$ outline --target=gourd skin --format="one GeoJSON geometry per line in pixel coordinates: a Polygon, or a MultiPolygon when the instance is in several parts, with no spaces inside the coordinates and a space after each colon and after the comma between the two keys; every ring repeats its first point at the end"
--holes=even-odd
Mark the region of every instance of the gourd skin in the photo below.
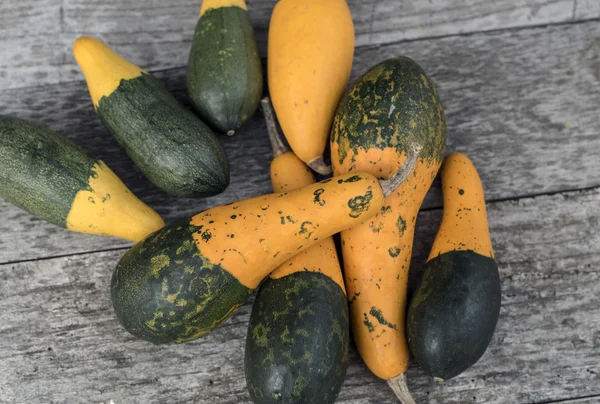
{"type": "MultiPolygon", "coordinates": [[[[328,237],[285,262],[271,273],[261,286],[253,306],[248,332],[245,355],[245,369],[247,385],[254,403],[313,403],[318,404],[333,403],[341,388],[347,365],[349,337],[348,309],[340,265],[333,238],[328,237]],[[282,380],[278,384],[272,380],[282,380]]],[[[309,168],[290,151],[275,157],[271,164],[271,179],[274,191],[282,192],[315,183],[315,179],[309,168]]]]}
{"type": "Polygon", "coordinates": [[[0,117],[0,196],[39,218],[51,223],[71,230],[90,234],[114,236],[134,241],[138,241],[153,232],[163,227],[164,223],[160,216],[136,197],[102,161],[93,159],[84,151],[58,134],[44,127],[16,118],[0,117]]]}
{"type": "Polygon", "coordinates": [[[446,380],[456,376],[477,362],[489,345],[499,317],[501,294],[498,268],[494,258],[488,226],[483,189],[476,169],[467,157],[457,152],[447,157],[442,170],[442,183],[444,198],[444,212],[441,225],[433,245],[422,280],[411,302],[407,320],[408,337],[411,350],[423,369],[434,377],[446,380]]]}
{"type": "Polygon", "coordinates": [[[85,76],[96,111],[110,132],[140,169],[157,187],[172,195],[186,197],[208,196],[222,192],[229,184],[229,165],[221,145],[210,129],[181,104],[154,78],[113,52],[101,42],[92,38],[83,37],[76,40],[74,46],[75,57],[85,76]]]}
{"type": "Polygon", "coordinates": [[[197,24],[190,54],[187,75],[187,87],[190,100],[204,122],[216,130],[232,134],[238,128],[256,111],[263,88],[262,69],[255,38],[246,5],[244,0],[229,1],[217,0],[203,0],[201,14],[197,24]]]}
{"type": "Polygon", "coordinates": [[[325,170],[322,160],[336,108],[350,77],[354,50],[354,29],[351,15],[348,6],[344,0],[281,0],[276,4],[270,21],[268,51],[268,75],[269,89],[275,110],[285,136],[296,155],[314,169],[325,170]]]}
{"type": "Polygon", "coordinates": [[[362,358],[373,373],[383,379],[391,379],[405,372],[408,366],[409,352],[405,332],[406,293],[416,217],[423,200],[435,177],[443,159],[446,127],[445,116],[435,86],[420,67],[409,58],[398,57],[375,66],[358,79],[341,101],[332,129],[331,147],[334,175],[355,171],[365,171],[383,178],[388,178],[406,161],[414,146],[421,148],[413,171],[402,185],[386,199],[379,213],[362,224],[341,233],[345,277],[350,309],[352,333],[362,358]]]}
{"type": "Polygon", "coordinates": [[[158,231],[139,243],[126,253],[113,274],[111,286],[113,304],[118,317],[126,329],[137,337],[156,343],[183,342],[197,338],[209,332],[233,313],[246,299],[251,291],[274,269],[291,257],[323,239],[371,217],[380,209],[384,196],[379,182],[370,174],[360,173],[330,179],[289,192],[258,197],[210,209],[158,231]]]}

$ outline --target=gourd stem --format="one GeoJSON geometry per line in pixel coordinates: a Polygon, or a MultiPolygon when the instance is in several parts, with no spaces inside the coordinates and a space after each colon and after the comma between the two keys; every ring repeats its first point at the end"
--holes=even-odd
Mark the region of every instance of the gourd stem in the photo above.
{"type": "Polygon", "coordinates": [[[408,177],[408,176],[412,171],[416,163],[423,146],[417,143],[412,143],[409,148],[406,161],[394,175],[388,180],[380,180],[380,184],[382,188],[383,193],[386,198],[394,192],[408,177]]]}
{"type": "Polygon", "coordinates": [[[397,376],[389,379],[387,381],[388,384],[393,391],[400,402],[404,404],[416,404],[410,392],[406,383],[406,378],[404,373],[402,373],[397,376]]]}
{"type": "Polygon", "coordinates": [[[269,97],[266,97],[261,100],[261,104],[266,124],[267,129],[273,152],[273,157],[276,157],[285,153],[289,152],[289,150],[283,142],[280,136],[275,122],[274,113],[269,97]]]}
{"type": "Polygon", "coordinates": [[[311,169],[324,176],[329,175],[332,173],[332,169],[330,165],[325,164],[323,156],[320,156],[308,162],[307,164],[311,169]]]}

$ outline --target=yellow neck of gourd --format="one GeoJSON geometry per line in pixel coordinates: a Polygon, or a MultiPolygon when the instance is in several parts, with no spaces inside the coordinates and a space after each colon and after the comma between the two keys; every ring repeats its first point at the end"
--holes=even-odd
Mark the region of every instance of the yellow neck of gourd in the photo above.
{"type": "Polygon", "coordinates": [[[145,73],[143,70],[125,59],[114,52],[102,42],[94,38],[88,37],[80,37],[74,43],[73,48],[74,56],[84,75],[87,82],[88,88],[95,108],[97,108],[101,98],[112,94],[119,86],[122,80],[128,80],[136,78],[145,73]]]}
{"type": "Polygon", "coordinates": [[[238,7],[244,10],[247,10],[247,6],[245,0],[204,0],[201,7],[200,13],[200,17],[202,17],[206,11],[210,9],[214,9],[226,7],[238,7]]]}

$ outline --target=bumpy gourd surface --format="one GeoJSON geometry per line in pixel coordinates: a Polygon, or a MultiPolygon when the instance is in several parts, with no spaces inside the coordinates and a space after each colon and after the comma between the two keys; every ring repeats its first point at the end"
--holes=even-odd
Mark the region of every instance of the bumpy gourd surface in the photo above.
{"type": "Polygon", "coordinates": [[[346,370],[349,338],[348,311],[345,295],[340,287],[328,277],[316,272],[297,272],[278,279],[269,278],[261,287],[254,305],[250,321],[245,360],[247,381],[250,393],[255,403],[333,403],[341,387],[346,370]]]}
{"type": "Polygon", "coordinates": [[[140,169],[155,185],[169,193],[178,196],[205,196],[222,192],[229,184],[229,165],[221,145],[209,128],[205,125],[189,111],[184,108],[151,76],[145,74],[132,80],[123,80],[115,92],[100,100],[97,111],[107,128],[140,169]]]}
{"type": "Polygon", "coordinates": [[[203,257],[193,241],[192,235],[202,230],[201,226],[190,225],[188,220],[183,220],[147,238],[127,252],[118,265],[113,275],[111,286],[113,304],[117,315],[125,328],[138,337],[156,343],[184,342],[195,339],[207,333],[224,321],[245,301],[252,291],[243,285],[227,271],[220,266],[203,257]]]}
{"type": "Polygon", "coordinates": [[[0,122],[0,191],[3,198],[42,219],[59,226],[66,227],[66,220],[76,195],[81,190],[90,190],[88,182],[96,161],[81,149],[58,134],[43,127],[15,118],[1,117],[0,122]]]}
{"type": "Polygon", "coordinates": [[[406,292],[416,218],[423,200],[435,177],[443,159],[446,127],[445,117],[436,88],[420,66],[408,58],[400,57],[380,63],[360,77],[341,101],[332,129],[331,145],[334,174],[356,171],[365,171],[382,178],[389,178],[406,161],[411,148],[417,145],[421,148],[415,167],[403,184],[387,198],[379,213],[364,223],[342,232],[342,247],[344,259],[344,272],[350,308],[353,335],[360,353],[370,370],[380,378],[390,379],[404,372],[408,366],[409,351],[405,335],[406,292]]]}

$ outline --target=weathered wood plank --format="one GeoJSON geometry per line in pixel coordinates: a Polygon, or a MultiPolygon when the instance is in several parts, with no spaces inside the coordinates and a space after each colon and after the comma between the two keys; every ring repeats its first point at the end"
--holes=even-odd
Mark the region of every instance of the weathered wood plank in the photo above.
{"type": "MultiPolygon", "coordinates": [[[[448,151],[457,150],[467,153],[478,166],[489,200],[493,200],[591,187],[600,185],[600,162],[597,157],[600,141],[597,108],[600,102],[600,27],[595,21],[573,25],[531,29],[514,32],[499,32],[361,48],[357,52],[353,78],[375,63],[396,55],[410,55],[423,65],[438,85],[448,116],[448,151]]],[[[67,135],[109,164],[134,191],[169,220],[218,204],[270,192],[268,169],[271,153],[262,120],[258,114],[233,138],[221,137],[232,165],[232,184],[224,194],[205,200],[176,199],[166,196],[146,181],[107,133],[93,111],[84,82],[4,91],[0,93],[0,114],[14,115],[45,124],[67,135]]],[[[0,262],[4,262],[105,249],[127,245],[119,241],[96,237],[75,235],[36,221],[5,202],[0,202],[0,213],[5,220],[0,224],[0,262]]],[[[184,70],[175,68],[158,75],[180,99],[184,100],[184,70]]],[[[428,208],[442,205],[437,184],[423,205],[428,208]]]]}
{"type": "MultiPolygon", "coordinates": [[[[27,0],[18,2],[2,2],[0,8],[0,88],[9,88],[66,82],[81,78],[71,53],[71,43],[78,35],[92,35],[101,37],[144,68],[152,70],[180,67],[186,64],[191,40],[201,0],[172,0],[168,2],[156,0],[142,2],[131,0],[27,0]]],[[[438,0],[426,2],[400,2],[396,0],[359,1],[349,0],[357,35],[357,45],[383,44],[401,40],[450,35],[508,28],[585,20],[600,17],[600,3],[594,0],[524,0],[517,3],[510,0],[491,1],[487,0],[438,0]]],[[[249,0],[249,7],[261,51],[265,55],[268,23],[275,0],[249,0]]]]}
{"type": "MultiPolygon", "coordinates": [[[[250,304],[214,332],[200,340],[180,346],[155,346],[132,338],[121,328],[112,312],[108,291],[111,271],[123,252],[115,251],[0,266],[0,375],[0,401],[38,403],[136,402],[141,403],[249,403],[243,373],[243,351],[250,304]]],[[[408,373],[410,387],[419,403],[533,403],[600,395],[600,273],[596,270],[600,264],[600,223],[597,213],[600,206],[600,188],[591,190],[488,204],[490,228],[501,273],[503,295],[500,321],[491,345],[481,361],[462,375],[442,384],[432,382],[415,364],[408,373]]],[[[371,375],[352,348],[347,378],[338,402],[359,404],[396,402],[385,383],[371,375]]],[[[441,216],[438,209],[419,214],[412,276],[413,282],[421,271],[441,216]]]]}

